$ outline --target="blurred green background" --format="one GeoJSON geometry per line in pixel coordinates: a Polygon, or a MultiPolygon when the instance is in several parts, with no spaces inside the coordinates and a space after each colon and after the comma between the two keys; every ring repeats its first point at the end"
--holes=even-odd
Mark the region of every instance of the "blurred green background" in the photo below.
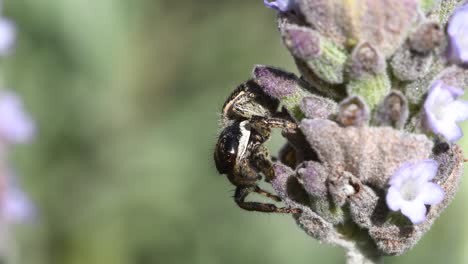
{"type": "MultiPolygon", "coordinates": [[[[218,131],[219,110],[231,90],[248,77],[254,64],[271,64],[296,72],[292,60],[282,45],[274,23],[275,12],[264,8],[261,0],[228,1],[70,0],[5,0],[4,14],[17,22],[19,30],[18,46],[14,55],[1,60],[6,86],[13,88],[24,98],[26,107],[37,121],[39,132],[34,144],[18,147],[14,152],[13,161],[24,187],[38,207],[39,215],[32,224],[17,226],[17,262],[30,264],[175,263],[270,263],[345,263],[342,249],[319,244],[296,227],[291,216],[244,212],[232,200],[233,188],[223,176],[218,176],[211,158],[218,131]]],[[[468,260],[466,197],[468,192],[466,181],[455,200],[420,243],[404,256],[386,259],[386,263],[462,263],[468,260]]]]}

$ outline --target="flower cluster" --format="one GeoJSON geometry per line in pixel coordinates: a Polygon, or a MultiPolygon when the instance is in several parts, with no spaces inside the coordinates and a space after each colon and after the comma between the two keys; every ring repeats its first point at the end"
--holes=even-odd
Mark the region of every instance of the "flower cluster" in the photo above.
{"type": "MultiPolygon", "coordinates": [[[[430,181],[434,178],[437,173],[438,163],[433,160],[427,160],[414,164],[405,164],[395,173],[389,182],[390,186],[386,198],[387,204],[391,210],[396,211],[400,210],[406,216],[415,224],[422,223],[426,217],[426,209],[425,205],[434,205],[440,203],[444,197],[444,192],[440,186],[430,181]]],[[[431,86],[423,106],[426,128],[433,132],[442,136],[448,141],[455,141],[461,138],[463,134],[457,123],[468,119],[468,101],[458,100],[459,96],[463,95],[464,91],[460,88],[449,85],[442,80],[436,80],[431,86]]],[[[450,19],[447,28],[447,32],[449,45],[447,50],[448,60],[456,64],[464,64],[468,62],[468,3],[456,10],[450,19]]]]}
{"type": "MultiPolygon", "coordinates": [[[[19,188],[18,179],[10,167],[8,160],[8,153],[13,145],[17,144],[28,143],[32,140],[35,132],[35,124],[31,117],[25,112],[21,98],[12,91],[2,89],[0,92],[0,221],[7,223],[15,223],[25,221],[31,218],[34,212],[34,209],[27,195],[19,188]]],[[[0,16],[0,56],[5,56],[11,53],[14,48],[16,40],[16,27],[13,21],[0,16]]]]}
{"type": "MultiPolygon", "coordinates": [[[[391,210],[396,211],[400,210],[406,216],[415,224],[422,223],[426,217],[426,209],[425,205],[434,205],[440,203],[444,197],[444,192],[440,186],[430,181],[434,178],[437,173],[438,163],[433,160],[426,160],[415,164],[408,163],[403,165],[393,176],[389,182],[390,186],[386,198],[387,204],[391,210]]],[[[436,80],[431,86],[423,106],[426,128],[433,132],[442,136],[448,141],[455,141],[461,138],[463,134],[457,122],[468,120],[468,101],[458,100],[457,98],[465,93],[461,88],[448,85],[443,80],[436,80]]],[[[457,64],[464,64],[468,62],[468,3],[455,11],[448,23],[447,31],[449,44],[448,49],[448,60],[457,64]]]]}
{"type": "Polygon", "coordinates": [[[0,199],[1,209],[0,216],[10,222],[17,222],[27,220],[32,214],[33,208],[25,193],[19,188],[16,177],[9,167],[8,162],[6,159],[9,150],[12,145],[22,143],[27,143],[31,141],[34,135],[35,129],[34,123],[29,115],[24,111],[22,103],[19,97],[11,91],[3,91],[0,95],[0,146],[2,157],[0,168],[0,180],[2,188],[0,191],[0,199]]]}
{"type": "MultiPolygon", "coordinates": [[[[460,139],[463,135],[461,129],[457,126],[456,122],[463,121],[468,119],[468,101],[457,100],[458,97],[464,94],[463,87],[455,87],[448,84],[441,80],[437,80],[431,87],[424,105],[427,127],[434,132],[441,135],[451,142],[460,139]]],[[[449,43],[447,52],[448,56],[448,61],[462,65],[468,63],[468,4],[465,4],[456,10],[450,19],[447,28],[448,41],[449,43]]]]}
{"type": "MultiPolygon", "coordinates": [[[[280,112],[266,115],[266,119],[272,116],[284,118],[295,125],[283,129],[282,134],[286,142],[275,161],[257,162],[258,157],[271,158],[256,149],[239,160],[266,174],[268,182],[287,208],[277,208],[271,204],[248,207],[249,210],[293,213],[296,223],[310,235],[320,241],[345,247],[349,252],[348,257],[360,257],[350,263],[377,263],[381,256],[402,254],[414,246],[430,228],[455,195],[463,172],[463,154],[456,142],[464,135],[457,123],[468,119],[468,102],[459,99],[468,83],[468,3],[459,0],[449,4],[444,1],[392,0],[342,1],[294,0],[264,0],[264,5],[277,11],[278,27],[284,45],[296,63],[300,77],[276,67],[257,65],[253,71],[252,90],[259,91],[258,98],[272,98],[282,106],[280,112]]],[[[261,100],[247,103],[254,110],[270,108],[261,100]]],[[[248,169],[236,171],[238,178],[251,178],[248,169]]],[[[269,128],[281,127],[276,120],[269,128]]]]}
{"type": "MultiPolygon", "coordinates": [[[[426,160],[415,164],[407,163],[401,166],[393,175],[389,182],[390,186],[387,193],[386,200],[389,208],[394,211],[399,210],[415,224],[423,222],[425,218],[426,210],[425,204],[432,205],[441,202],[444,196],[444,192],[437,184],[430,182],[437,173],[437,162],[433,160],[426,160]]],[[[463,134],[457,123],[468,119],[468,101],[456,99],[464,93],[462,89],[449,85],[442,80],[436,80],[431,86],[423,106],[424,128],[443,137],[448,141],[455,141],[461,138],[463,134]]],[[[447,61],[457,64],[468,64],[468,3],[454,11],[447,26],[448,45],[447,54],[447,61]]],[[[437,46],[440,42],[440,33],[437,25],[429,24],[424,24],[416,34],[410,38],[410,43],[417,52],[425,52],[437,46]],[[420,37],[419,31],[425,35],[434,35],[433,42],[428,41],[427,37],[420,37]]],[[[295,52],[295,56],[303,57],[300,52],[303,44],[308,42],[307,47],[316,47],[315,50],[320,50],[320,44],[313,43],[309,39],[319,43],[316,32],[296,28],[287,29],[285,44],[295,52]],[[301,38],[294,32],[301,32],[301,38]],[[299,41],[302,45],[294,44],[299,41]]],[[[287,12],[297,7],[297,2],[293,0],[279,0],[271,2],[264,0],[264,5],[280,12],[287,12]]],[[[372,48],[369,43],[365,44],[372,48]]],[[[371,60],[367,57],[366,61],[371,60]]]]}

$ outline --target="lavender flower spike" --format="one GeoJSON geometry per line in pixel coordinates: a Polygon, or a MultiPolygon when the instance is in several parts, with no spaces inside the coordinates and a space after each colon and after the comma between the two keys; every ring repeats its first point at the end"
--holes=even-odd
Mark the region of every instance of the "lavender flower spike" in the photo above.
{"type": "Polygon", "coordinates": [[[401,210],[402,214],[408,217],[413,224],[418,224],[423,222],[426,218],[426,209],[425,205],[434,205],[440,203],[444,197],[444,190],[438,185],[430,181],[436,176],[438,169],[438,165],[436,161],[432,160],[424,160],[415,164],[408,163],[403,164],[395,173],[389,181],[390,187],[388,190],[386,197],[386,201],[389,208],[394,211],[401,210]]]}
{"type": "Polygon", "coordinates": [[[463,133],[456,123],[456,122],[463,121],[468,119],[468,101],[456,100],[457,97],[463,94],[463,90],[446,85],[441,81],[437,81],[432,86],[429,92],[429,94],[424,104],[424,112],[425,110],[427,124],[431,130],[444,136],[448,141],[455,141],[462,137],[463,133]]]}
{"type": "Polygon", "coordinates": [[[16,39],[16,27],[14,23],[10,20],[5,18],[0,18],[0,56],[5,56],[11,53],[12,49],[13,50],[16,39]]]}
{"type": "Polygon", "coordinates": [[[22,101],[15,93],[3,91],[4,92],[0,92],[0,141],[3,141],[7,143],[26,143],[30,141],[33,137],[35,132],[35,125],[29,115],[24,111],[22,101]]]}
{"type": "Polygon", "coordinates": [[[461,63],[463,64],[468,63],[468,4],[466,4],[454,12],[448,24],[447,31],[449,37],[448,56],[450,60],[456,63],[461,63]]]}
{"type": "Polygon", "coordinates": [[[266,7],[274,9],[281,12],[286,12],[295,8],[296,5],[295,0],[278,0],[270,2],[269,0],[264,0],[264,4],[266,7]]]}

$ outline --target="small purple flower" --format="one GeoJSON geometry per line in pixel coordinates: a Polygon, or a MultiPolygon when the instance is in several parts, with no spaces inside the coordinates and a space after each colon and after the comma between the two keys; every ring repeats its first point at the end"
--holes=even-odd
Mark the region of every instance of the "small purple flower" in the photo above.
{"type": "Polygon", "coordinates": [[[33,218],[35,214],[35,209],[32,203],[29,198],[25,192],[21,190],[17,182],[14,174],[4,176],[2,175],[5,179],[1,179],[6,182],[4,182],[4,188],[0,202],[1,213],[1,217],[9,223],[18,223],[27,221],[33,218]]]}
{"type": "Polygon", "coordinates": [[[446,85],[441,81],[437,81],[432,85],[427,98],[424,104],[424,112],[425,110],[427,124],[431,130],[444,136],[447,140],[452,141],[459,140],[463,135],[462,131],[456,122],[463,121],[468,119],[468,101],[456,100],[457,97],[463,94],[463,90],[458,88],[446,85]]]}
{"type": "Polygon", "coordinates": [[[456,63],[468,63],[468,4],[465,5],[456,10],[450,19],[448,24],[447,31],[449,38],[448,55],[448,59],[456,63]]]}
{"type": "Polygon", "coordinates": [[[0,18],[0,55],[3,56],[10,54],[14,47],[16,39],[16,27],[14,23],[10,20],[5,18],[0,18]]]}
{"type": "Polygon", "coordinates": [[[26,143],[30,141],[33,137],[35,132],[35,125],[30,116],[24,111],[22,102],[20,98],[14,93],[10,91],[4,91],[0,93],[0,141],[2,140],[8,143],[26,143]]]}
{"type": "Polygon", "coordinates": [[[288,11],[296,8],[296,1],[294,0],[278,0],[270,2],[269,0],[264,0],[264,4],[266,7],[274,9],[281,12],[286,12],[288,11]]]}
{"type": "Polygon", "coordinates": [[[395,173],[389,181],[390,187],[388,190],[386,198],[386,202],[389,208],[393,211],[401,210],[401,213],[409,218],[413,224],[418,224],[423,222],[426,217],[426,205],[434,205],[440,203],[444,197],[444,190],[438,185],[430,181],[436,176],[438,169],[438,165],[436,161],[432,160],[424,160],[415,164],[409,163],[403,164],[395,173]]]}

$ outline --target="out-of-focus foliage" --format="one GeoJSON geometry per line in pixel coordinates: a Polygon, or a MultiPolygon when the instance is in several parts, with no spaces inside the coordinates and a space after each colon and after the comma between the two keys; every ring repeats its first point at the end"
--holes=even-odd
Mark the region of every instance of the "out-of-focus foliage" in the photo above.
{"type": "MultiPolygon", "coordinates": [[[[17,148],[13,159],[23,185],[37,205],[39,213],[33,224],[17,228],[17,263],[51,264],[152,263],[344,263],[342,250],[319,244],[300,230],[289,216],[244,212],[232,202],[233,188],[224,177],[217,174],[212,161],[212,153],[218,130],[219,109],[232,89],[250,76],[254,64],[271,64],[293,71],[295,67],[286,50],[282,47],[275,23],[275,12],[263,7],[262,1],[243,1],[57,0],[5,0],[5,15],[17,21],[19,32],[18,46],[14,55],[3,60],[1,65],[7,86],[15,89],[24,99],[26,108],[37,120],[38,134],[34,144],[17,148]]],[[[386,259],[386,263],[462,263],[466,246],[466,188],[465,182],[456,199],[418,246],[404,256],[386,259]]],[[[281,143],[278,137],[274,145],[281,143]]]]}

